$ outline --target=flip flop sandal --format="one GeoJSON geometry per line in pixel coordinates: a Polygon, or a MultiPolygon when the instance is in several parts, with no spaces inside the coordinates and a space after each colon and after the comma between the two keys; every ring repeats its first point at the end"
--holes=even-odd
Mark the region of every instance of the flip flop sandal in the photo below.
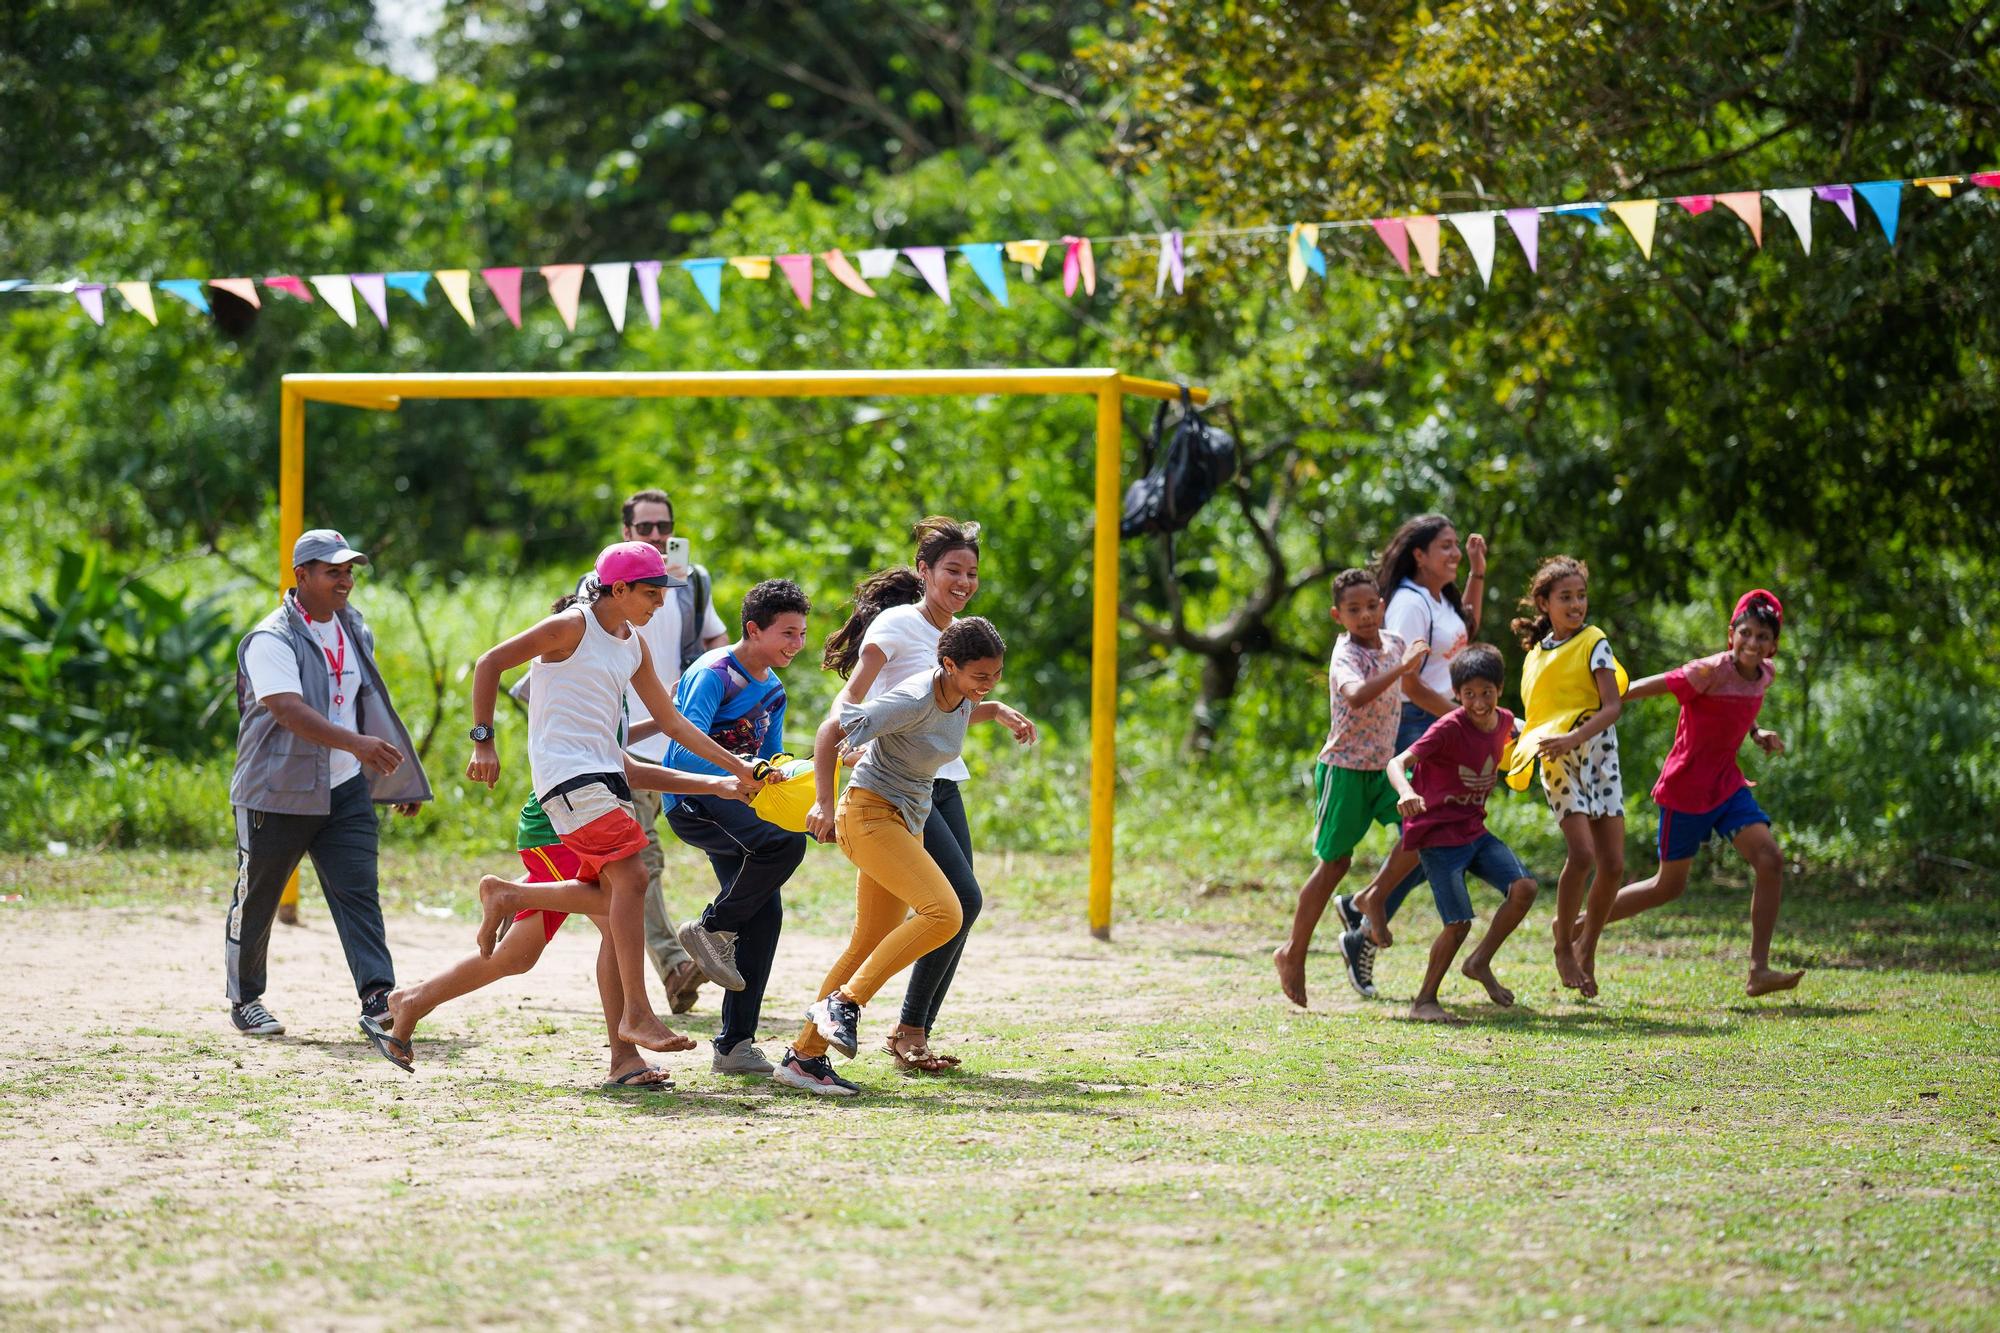
{"type": "Polygon", "coordinates": [[[602,1091],[674,1092],[674,1085],[669,1071],[662,1067],[646,1065],[621,1077],[606,1081],[602,1086],[602,1091]]]}
{"type": "Polygon", "coordinates": [[[410,1043],[396,1038],[372,1016],[363,1016],[359,1021],[359,1027],[377,1053],[390,1062],[406,1072],[414,1072],[413,1053],[410,1043]]]}

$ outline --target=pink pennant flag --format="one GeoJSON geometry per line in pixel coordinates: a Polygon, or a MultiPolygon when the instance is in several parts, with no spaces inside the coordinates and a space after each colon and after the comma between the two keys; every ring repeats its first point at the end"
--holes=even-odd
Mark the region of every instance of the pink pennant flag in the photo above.
{"type": "Polygon", "coordinates": [[[543,265],[539,271],[547,282],[549,293],[567,329],[573,332],[578,311],[581,288],[586,269],[582,263],[543,265]]]}
{"type": "Polygon", "coordinates": [[[902,253],[909,258],[932,289],[946,304],[950,304],[950,294],[946,268],[945,252],[941,246],[905,247],[902,253]]]}
{"type": "Polygon", "coordinates": [[[1533,272],[1538,272],[1538,232],[1540,213],[1538,208],[1529,207],[1506,210],[1505,217],[1533,272]]]}
{"type": "Polygon", "coordinates": [[[655,331],[659,328],[661,315],[658,279],[663,267],[662,261],[654,260],[634,261],[633,268],[639,280],[642,303],[650,325],[655,331]]]}
{"type": "Polygon", "coordinates": [[[1063,240],[1066,247],[1063,265],[1063,279],[1065,296],[1073,296],[1080,276],[1086,295],[1095,295],[1095,273],[1093,256],[1089,239],[1084,237],[1064,236],[1063,240]]]}
{"type": "Polygon", "coordinates": [[[496,267],[481,269],[481,275],[505,314],[516,329],[521,328],[521,290],[523,269],[519,267],[496,267]]]}
{"type": "Polygon", "coordinates": [[[1846,184],[1834,184],[1813,187],[1814,196],[1823,201],[1835,204],[1850,223],[1850,227],[1858,230],[1858,220],[1855,207],[1853,187],[1846,184]]]}
{"type": "Polygon", "coordinates": [[[381,273],[348,274],[355,289],[361,296],[382,327],[386,329],[387,321],[386,298],[386,275],[381,273]]]}
{"type": "Polygon", "coordinates": [[[1968,179],[1972,185],[1987,188],[2000,188],[2000,172],[1983,172],[1971,174],[1968,179]]]}
{"type": "Polygon", "coordinates": [[[865,297],[875,297],[875,292],[838,248],[821,253],[820,257],[831,275],[844,286],[865,297]]]}
{"type": "Polygon", "coordinates": [[[812,306],[814,284],[813,255],[806,253],[775,255],[775,261],[787,279],[802,307],[808,309],[812,306]]]}
{"type": "Polygon", "coordinates": [[[100,328],[104,323],[104,285],[96,283],[76,283],[73,289],[73,294],[81,306],[100,328]]]}
{"type": "Polygon", "coordinates": [[[1371,225],[1390,251],[1406,276],[1410,273],[1408,236],[1405,221],[1400,218],[1371,219],[1371,225]]]}
{"type": "Polygon", "coordinates": [[[1435,215],[1417,215],[1405,219],[1405,225],[1411,240],[1415,245],[1425,272],[1430,276],[1439,276],[1439,267],[1441,238],[1440,219],[1435,215]]]}
{"type": "Polygon", "coordinates": [[[311,292],[299,277],[292,275],[275,275],[264,278],[263,282],[266,287],[306,302],[311,302],[314,298],[311,292]]]}
{"type": "Polygon", "coordinates": [[[1757,246],[1761,249],[1762,194],[1756,190],[1715,195],[1715,201],[1740,217],[1749,228],[1757,246]]]}
{"type": "Polygon", "coordinates": [[[1708,194],[1675,197],[1674,201],[1692,215],[1700,215],[1710,210],[1715,202],[1715,196],[1708,194]]]}
{"type": "Polygon", "coordinates": [[[255,308],[261,308],[261,303],[254,280],[247,278],[212,278],[208,281],[210,286],[230,293],[255,308]]]}

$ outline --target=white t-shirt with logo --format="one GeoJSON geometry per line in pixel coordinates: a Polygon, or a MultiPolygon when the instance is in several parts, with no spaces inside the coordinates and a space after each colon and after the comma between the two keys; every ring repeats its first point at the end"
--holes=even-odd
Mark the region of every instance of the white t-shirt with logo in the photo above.
{"type": "MultiPolygon", "coordinates": [[[[357,702],[362,678],[359,649],[336,621],[306,620],[322,651],[322,668],[328,673],[330,720],[335,726],[357,731],[357,702]],[[344,671],[337,683],[333,676],[334,662],[340,658],[343,640],[345,645],[344,671]]],[[[255,697],[262,703],[277,694],[304,694],[297,658],[289,641],[279,634],[254,634],[245,652],[245,665],[255,697]]],[[[329,783],[335,788],[361,773],[360,759],[344,749],[330,750],[329,783]]]]}
{"type": "MultiPolygon", "coordinates": [[[[670,698],[674,695],[684,666],[680,659],[682,622],[678,591],[669,587],[662,605],[637,632],[649,650],[654,670],[670,698]]],[[[651,763],[663,763],[670,741],[665,735],[656,735],[626,746],[628,752],[651,763]]],[[[704,642],[728,633],[714,607],[711,587],[711,598],[703,620],[701,637],[704,642]]],[[[649,710],[634,688],[628,687],[626,697],[627,724],[633,725],[650,717],[649,710]]]]}
{"type": "Polygon", "coordinates": [[[1449,700],[1452,696],[1449,662],[1469,645],[1467,624],[1446,598],[1433,596],[1414,581],[1405,580],[1389,596],[1382,628],[1409,644],[1423,639],[1429,643],[1429,650],[1418,676],[1424,685],[1449,700]]]}
{"type": "MultiPolygon", "coordinates": [[[[886,660],[867,691],[863,703],[872,700],[921,673],[928,673],[939,665],[937,647],[943,631],[929,621],[920,603],[888,608],[878,614],[864,635],[861,647],[875,646],[885,654],[886,660]]],[[[936,777],[962,782],[970,779],[969,771],[962,757],[956,757],[936,771],[936,777]]]]}

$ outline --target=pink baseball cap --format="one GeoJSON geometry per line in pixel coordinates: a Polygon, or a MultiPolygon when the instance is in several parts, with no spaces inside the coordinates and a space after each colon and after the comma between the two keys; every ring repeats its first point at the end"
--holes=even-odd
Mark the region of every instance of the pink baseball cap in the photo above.
{"type": "Polygon", "coordinates": [[[627,541],[607,546],[596,559],[595,572],[599,583],[607,589],[616,582],[645,583],[666,587],[670,582],[663,555],[651,544],[641,541],[627,541]]]}

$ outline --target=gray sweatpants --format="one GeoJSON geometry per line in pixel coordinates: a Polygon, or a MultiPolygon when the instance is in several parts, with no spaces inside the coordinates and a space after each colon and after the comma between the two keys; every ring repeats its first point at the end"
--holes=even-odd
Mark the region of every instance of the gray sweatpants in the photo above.
{"type": "Polygon", "coordinates": [[[640,854],[648,879],[645,900],[645,927],[648,954],[663,982],[671,969],[688,960],[688,956],[677,940],[676,928],[664,901],[662,879],[664,860],[658,828],[663,801],[661,792],[648,790],[634,790],[633,797],[639,820],[645,832],[646,844],[640,854]]]}
{"type": "Polygon", "coordinates": [[[225,967],[228,998],[238,1004],[262,997],[266,987],[268,942],[283,888],[304,857],[311,857],[360,999],[394,987],[394,974],[377,893],[377,820],[365,775],[358,775],[332,790],[328,815],[290,815],[235,807],[238,874],[225,929],[225,967]]]}

